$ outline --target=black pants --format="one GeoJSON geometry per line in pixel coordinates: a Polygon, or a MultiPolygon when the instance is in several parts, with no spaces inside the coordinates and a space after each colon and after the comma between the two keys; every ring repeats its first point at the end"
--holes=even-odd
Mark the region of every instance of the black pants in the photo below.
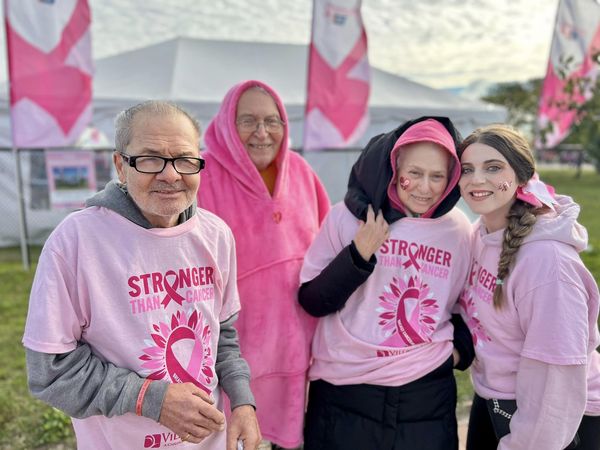
{"type": "MultiPolygon", "coordinates": [[[[495,450],[498,444],[485,401],[475,393],[470,414],[467,441],[467,450],[495,450]]],[[[584,416],[577,432],[580,440],[579,445],[574,449],[579,450],[600,450],[600,417],[584,416]]]]}
{"type": "Polygon", "coordinates": [[[457,424],[455,412],[456,404],[456,385],[452,369],[452,357],[441,366],[421,379],[399,387],[390,387],[371,385],[350,385],[336,386],[319,379],[310,383],[309,397],[304,436],[305,440],[304,450],[458,450],[457,424]]]}

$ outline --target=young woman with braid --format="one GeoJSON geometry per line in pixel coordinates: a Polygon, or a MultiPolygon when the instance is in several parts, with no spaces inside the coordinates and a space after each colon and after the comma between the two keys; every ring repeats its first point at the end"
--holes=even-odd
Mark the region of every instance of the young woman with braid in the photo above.
{"type": "Polygon", "coordinates": [[[532,154],[526,140],[512,128],[502,125],[493,125],[474,131],[459,147],[462,171],[459,184],[462,196],[471,209],[482,217],[474,226],[470,275],[459,303],[475,344],[476,358],[472,366],[472,375],[475,393],[470,419],[467,443],[467,450],[497,449],[508,450],[542,449],[547,450],[577,449],[600,450],[600,356],[596,349],[600,341],[598,329],[599,294],[596,282],[577,254],[587,246],[587,231],[577,221],[580,208],[571,198],[559,195],[537,178],[532,154]]]}

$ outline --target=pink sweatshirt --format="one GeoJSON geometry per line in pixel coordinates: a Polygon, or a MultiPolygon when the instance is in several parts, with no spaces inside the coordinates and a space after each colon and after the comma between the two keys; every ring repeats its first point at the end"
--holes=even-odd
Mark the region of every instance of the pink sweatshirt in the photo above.
{"type": "MultiPolygon", "coordinates": [[[[101,359],[149,378],[171,382],[191,382],[216,398],[221,405],[215,366],[220,323],[239,311],[240,304],[236,287],[235,251],[232,233],[223,222],[211,213],[199,210],[197,215],[176,227],[144,229],[107,208],[91,207],[68,216],[52,233],[43,249],[32,288],[23,344],[36,352],[61,354],[75,350],[78,341],[86,342],[101,359]]],[[[151,419],[128,413],[115,417],[96,416],[73,420],[78,446],[83,449],[134,449],[151,448],[206,449],[225,448],[225,432],[214,433],[199,445],[183,441],[173,432],[151,419]]]]}
{"type": "MultiPolygon", "coordinates": [[[[469,262],[470,224],[462,212],[456,208],[438,218],[404,218],[391,224],[389,238],[376,253],[377,264],[372,274],[348,299],[343,309],[320,319],[313,343],[313,364],[310,371],[310,379],[322,379],[337,385],[366,383],[387,386],[400,386],[422,377],[442,364],[452,353],[453,328],[449,320],[467,274],[469,262]]],[[[359,220],[340,202],[331,211],[324,222],[323,227],[307,254],[301,275],[301,283],[312,280],[352,241],[359,226],[359,220]]]]}
{"type": "Polygon", "coordinates": [[[303,311],[297,300],[298,278],[305,252],[318,231],[322,221],[329,209],[329,199],[323,186],[306,161],[288,148],[288,131],[286,125],[282,145],[276,158],[278,173],[272,197],[257,169],[250,159],[240,139],[235,125],[237,104],[241,95],[251,86],[261,86],[274,98],[283,121],[287,123],[287,116],[281,99],[269,86],[257,81],[248,81],[234,86],[227,94],[216,117],[208,126],[205,137],[206,149],[202,154],[206,161],[198,196],[198,205],[217,214],[230,226],[235,236],[238,259],[238,281],[242,310],[235,325],[239,332],[242,355],[250,364],[252,379],[251,385],[255,398],[262,435],[286,447],[296,447],[301,443],[306,389],[306,379],[310,356],[310,346],[317,321],[303,311]]]}
{"type": "Polygon", "coordinates": [[[557,195],[557,212],[539,216],[532,232],[525,240],[517,254],[515,263],[503,285],[506,302],[503,310],[493,308],[492,299],[504,229],[488,234],[482,221],[474,225],[473,256],[469,279],[460,301],[463,316],[472,333],[475,345],[476,359],[471,369],[476,393],[484,398],[517,399],[518,410],[511,424],[511,434],[502,440],[501,449],[545,448],[551,450],[554,446],[539,447],[541,439],[561,449],[572,439],[584,411],[591,415],[600,415],[600,356],[595,350],[600,341],[597,323],[599,308],[598,288],[592,276],[576,254],[587,246],[587,231],[576,222],[580,208],[568,197],[557,195]],[[578,383],[586,394],[577,402],[578,383]],[[553,416],[559,409],[561,421],[557,421],[553,416]]]}

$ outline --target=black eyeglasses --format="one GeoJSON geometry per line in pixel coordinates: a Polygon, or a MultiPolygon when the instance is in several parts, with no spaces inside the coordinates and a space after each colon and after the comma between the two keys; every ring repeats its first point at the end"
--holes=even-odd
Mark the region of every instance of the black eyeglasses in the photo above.
{"type": "Polygon", "coordinates": [[[135,156],[128,155],[122,152],[119,152],[125,162],[130,166],[140,173],[153,174],[161,173],[165,168],[168,162],[172,163],[175,170],[182,175],[189,175],[198,173],[205,168],[205,160],[200,158],[192,157],[183,157],[169,158],[158,156],[147,156],[143,155],[135,156]]]}

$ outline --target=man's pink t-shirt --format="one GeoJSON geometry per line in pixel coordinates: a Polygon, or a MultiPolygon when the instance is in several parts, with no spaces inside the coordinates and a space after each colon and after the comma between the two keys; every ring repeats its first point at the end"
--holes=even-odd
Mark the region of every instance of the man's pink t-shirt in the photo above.
{"type": "MultiPolygon", "coordinates": [[[[348,299],[343,309],[320,319],[313,342],[313,363],[309,373],[310,379],[322,379],[337,385],[366,383],[387,386],[399,386],[420,378],[441,365],[452,353],[453,328],[449,320],[467,274],[470,257],[470,225],[464,214],[456,208],[440,218],[403,218],[390,225],[390,237],[376,253],[377,263],[372,274],[348,299]]],[[[333,207],[326,219],[319,234],[307,253],[301,275],[301,282],[312,280],[352,241],[359,227],[359,220],[341,203],[333,207]]]]}
{"type": "MultiPolygon", "coordinates": [[[[236,284],[235,246],[231,231],[219,218],[204,210],[181,225],[170,228],[143,229],[109,209],[92,207],[70,215],[56,228],[46,243],[40,258],[30,297],[29,312],[23,342],[26,347],[38,352],[58,354],[74,351],[79,341],[87,342],[96,356],[119,367],[128,369],[144,377],[176,383],[191,382],[221,401],[215,369],[220,323],[239,311],[239,299],[236,284]]],[[[73,421],[79,449],[204,448],[224,448],[225,433],[215,433],[198,445],[182,442],[176,434],[153,420],[130,413],[109,418],[100,415],[73,421]]]]}

